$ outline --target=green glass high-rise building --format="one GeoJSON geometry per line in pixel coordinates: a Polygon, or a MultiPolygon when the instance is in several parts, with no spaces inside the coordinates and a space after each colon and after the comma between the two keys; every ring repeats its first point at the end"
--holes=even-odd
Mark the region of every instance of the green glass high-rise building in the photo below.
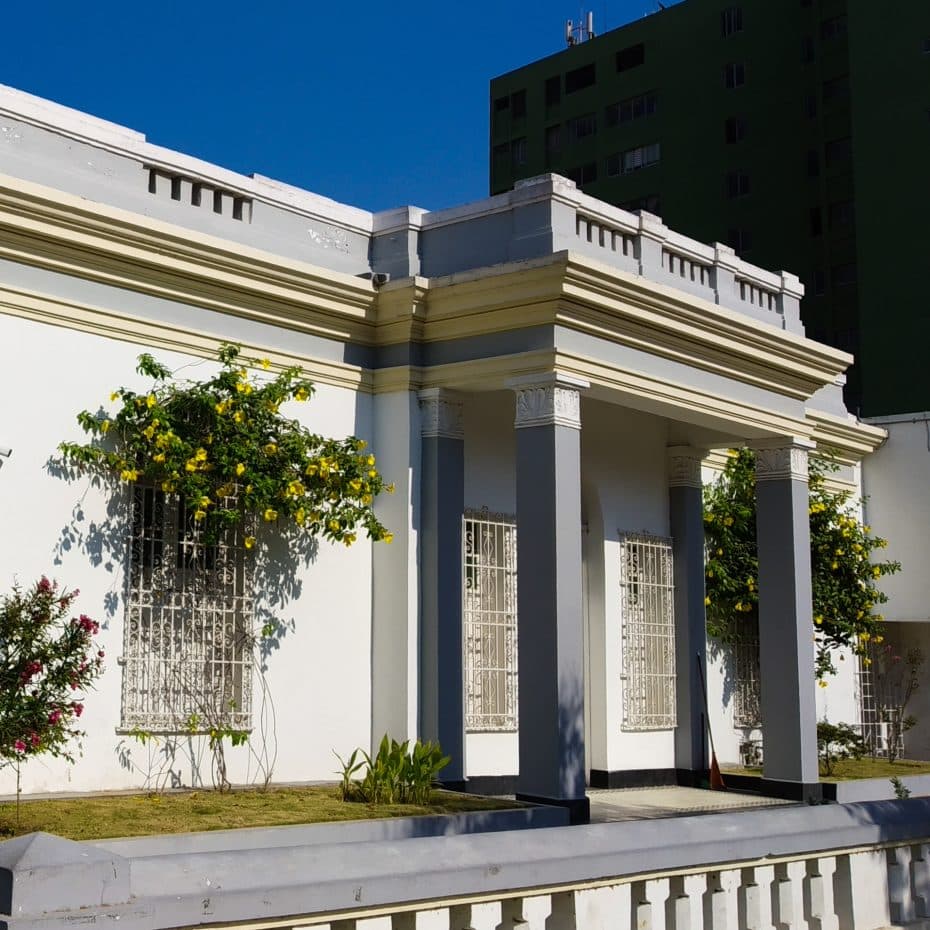
{"type": "Polygon", "coordinates": [[[657,213],[671,227],[697,239],[725,242],[754,264],[796,272],[807,287],[802,309],[808,335],[852,352],[857,360],[846,390],[850,409],[865,416],[930,410],[930,1],[906,0],[889,6],[857,0],[744,0],[736,6],[715,0],[687,0],[494,79],[490,95],[490,193],[506,191],[522,178],[552,171],[573,178],[585,192],[618,206],[657,213]]]}

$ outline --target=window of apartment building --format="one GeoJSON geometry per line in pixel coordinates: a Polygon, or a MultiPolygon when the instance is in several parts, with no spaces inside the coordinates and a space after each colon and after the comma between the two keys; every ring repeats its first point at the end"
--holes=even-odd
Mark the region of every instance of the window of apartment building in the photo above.
{"type": "Polygon", "coordinates": [[[726,87],[732,89],[741,86],[745,83],[745,67],[743,63],[728,63],[724,68],[724,82],[726,87]]]}
{"type": "Polygon", "coordinates": [[[595,113],[589,113],[569,120],[567,124],[569,139],[572,141],[577,141],[594,135],[597,130],[597,125],[595,113]]]}
{"type": "Polygon", "coordinates": [[[810,233],[812,237],[818,237],[822,234],[823,228],[823,220],[821,207],[817,206],[810,209],[809,214],[809,223],[810,233]]]}
{"type": "Polygon", "coordinates": [[[637,533],[621,535],[620,594],[622,650],[622,730],[643,730],[672,729],[676,724],[675,689],[674,595],[672,547],[670,539],[637,533]]]}
{"type": "Polygon", "coordinates": [[[830,230],[841,229],[853,225],[855,216],[854,209],[854,204],[852,200],[845,200],[831,203],[828,208],[828,222],[830,230]]]}
{"type": "Polygon", "coordinates": [[[527,105],[526,103],[527,97],[525,88],[511,94],[510,99],[510,106],[512,118],[517,119],[525,118],[527,110],[527,105]]]}
{"type": "Polygon", "coordinates": [[[495,113],[499,113],[505,110],[509,110],[510,104],[510,96],[504,96],[495,99],[494,106],[495,113]]]}
{"type": "Polygon", "coordinates": [[[647,145],[640,146],[609,156],[606,161],[606,168],[608,176],[614,176],[618,174],[628,174],[655,164],[659,162],[661,153],[659,142],[647,145]]]}
{"type": "Polygon", "coordinates": [[[659,194],[647,194],[619,204],[621,208],[630,212],[634,212],[642,210],[659,216],[661,212],[661,202],[659,194]]]}
{"type": "MultiPolygon", "coordinates": [[[[121,730],[141,729],[157,733],[186,731],[195,715],[205,728],[251,729],[252,624],[252,555],[243,542],[254,528],[240,525],[225,529],[218,540],[207,545],[199,525],[181,500],[153,488],[137,485],[132,491],[129,586],[123,640],[122,670],[121,730]]],[[[224,506],[236,507],[235,499],[226,499],[224,506]]]]}
{"type": "Polygon", "coordinates": [[[609,105],[605,108],[605,120],[607,127],[635,120],[649,116],[655,113],[657,108],[657,96],[655,92],[650,92],[625,99],[609,105]]]}
{"type": "Polygon", "coordinates": [[[848,99],[850,90],[849,79],[848,75],[842,75],[838,77],[824,81],[822,87],[822,94],[824,103],[831,102],[835,102],[848,99]]]}
{"type": "Polygon", "coordinates": [[[492,166],[495,173],[506,172],[510,164],[510,147],[509,143],[501,143],[495,145],[492,150],[492,166]]]}
{"type": "Polygon", "coordinates": [[[544,86],[545,104],[548,108],[560,104],[561,94],[561,75],[556,75],[547,79],[544,86]]]}
{"type": "Polygon", "coordinates": [[[815,60],[816,56],[815,44],[813,38],[809,36],[804,36],[801,41],[801,48],[800,59],[803,64],[810,64],[815,60]]]}
{"type": "Polygon", "coordinates": [[[645,48],[643,42],[638,44],[625,48],[617,52],[615,58],[616,70],[620,72],[632,69],[639,66],[643,65],[645,60],[645,48]]]}
{"type": "Polygon", "coordinates": [[[808,119],[812,119],[817,116],[818,108],[818,102],[816,94],[806,94],[804,101],[804,114],[808,119]]]}
{"type": "Polygon", "coordinates": [[[746,172],[739,170],[735,170],[727,173],[725,179],[725,191],[728,198],[732,199],[748,195],[750,192],[750,181],[749,176],[746,172]]]}
{"type": "Polygon", "coordinates": [[[597,163],[593,161],[569,170],[565,174],[570,180],[574,181],[579,188],[583,188],[585,185],[593,183],[597,180],[597,163]]]}
{"type": "Polygon", "coordinates": [[[515,168],[526,165],[527,161],[527,140],[524,136],[511,141],[510,146],[510,156],[511,166],[515,168]]]}
{"type": "Polygon", "coordinates": [[[820,26],[820,35],[822,40],[827,41],[846,35],[847,29],[847,16],[844,14],[822,20],[820,26]]]}
{"type": "Polygon", "coordinates": [[[848,162],[852,158],[851,137],[844,137],[842,138],[828,141],[825,146],[825,161],[827,166],[831,167],[848,162]]]}
{"type": "Polygon", "coordinates": [[[565,73],[565,94],[571,94],[595,84],[596,80],[596,67],[594,62],[565,73]]]}
{"type": "Polygon", "coordinates": [[[561,125],[554,125],[546,128],[544,135],[544,145],[547,162],[551,161],[554,158],[560,153],[561,149],[562,129],[561,125]]]}
{"type": "Polygon", "coordinates": [[[735,144],[740,142],[746,137],[747,129],[747,123],[745,117],[729,117],[725,122],[725,142],[728,144],[735,144]]]}
{"type": "Polygon", "coordinates": [[[850,262],[833,266],[831,270],[831,283],[834,288],[849,286],[855,284],[857,279],[857,266],[855,262],[850,262]]]}
{"type": "Polygon", "coordinates": [[[819,152],[814,149],[809,149],[807,153],[807,173],[809,177],[815,177],[820,175],[820,159],[819,152]]]}
{"type": "Polygon", "coordinates": [[[740,255],[744,255],[751,250],[752,242],[751,232],[743,228],[730,228],[728,231],[727,240],[728,244],[740,255]]]}
{"type": "Polygon", "coordinates": [[[463,643],[465,674],[466,729],[472,731],[515,731],[518,726],[517,577],[517,532],[514,516],[491,513],[486,510],[468,511],[463,515],[463,643]]]}
{"type": "Polygon", "coordinates": [[[721,31],[723,37],[727,37],[736,33],[742,32],[743,28],[743,16],[741,7],[735,6],[724,9],[721,13],[721,31]]]}

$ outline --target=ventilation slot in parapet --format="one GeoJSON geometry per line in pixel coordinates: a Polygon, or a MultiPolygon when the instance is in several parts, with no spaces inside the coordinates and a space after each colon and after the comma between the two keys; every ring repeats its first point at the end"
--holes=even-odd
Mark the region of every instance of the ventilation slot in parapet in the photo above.
{"type": "Polygon", "coordinates": [[[219,188],[183,175],[166,172],[149,166],[148,170],[148,191],[155,196],[186,204],[193,208],[215,213],[236,221],[251,223],[252,200],[227,189],[219,188]]]}

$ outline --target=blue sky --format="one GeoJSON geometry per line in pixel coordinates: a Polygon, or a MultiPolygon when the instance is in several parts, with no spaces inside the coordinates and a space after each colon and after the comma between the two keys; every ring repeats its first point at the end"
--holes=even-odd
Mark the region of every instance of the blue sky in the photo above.
{"type": "MultiPolygon", "coordinates": [[[[578,0],[523,0],[514,3],[474,0],[467,4],[358,2],[352,5],[270,0],[262,4],[227,0],[195,0],[132,4],[101,0],[78,3],[18,1],[5,4],[0,82],[144,132],[151,141],[245,173],[261,173],[367,209],[378,210],[408,203],[435,209],[487,196],[487,89],[490,78],[562,49],[564,20],[580,18],[578,0]]],[[[657,9],[656,0],[591,0],[597,31],[602,32],[657,9]]]]}

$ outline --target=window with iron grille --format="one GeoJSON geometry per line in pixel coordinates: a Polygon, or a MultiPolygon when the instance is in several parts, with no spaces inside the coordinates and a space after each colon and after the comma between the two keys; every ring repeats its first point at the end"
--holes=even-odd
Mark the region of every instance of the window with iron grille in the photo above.
{"type": "MultiPolygon", "coordinates": [[[[203,540],[199,524],[181,500],[150,487],[136,486],[133,491],[128,602],[124,626],[121,729],[130,730],[136,728],[157,733],[200,731],[220,726],[244,730],[251,729],[252,619],[251,555],[243,544],[252,527],[240,524],[226,529],[214,543],[203,540]]],[[[217,503],[234,509],[236,500],[229,498],[217,503]]]]}
{"type": "Polygon", "coordinates": [[[751,614],[736,621],[734,625],[734,634],[731,647],[734,661],[735,685],[733,705],[733,718],[734,728],[760,728],[762,723],[761,710],[761,686],[759,629],[757,616],[751,614]]]}
{"type": "Polygon", "coordinates": [[[463,619],[466,713],[466,729],[470,731],[516,731],[518,724],[517,671],[517,531],[513,516],[491,513],[486,509],[480,511],[466,511],[463,517],[463,619]]]}
{"type": "Polygon", "coordinates": [[[673,728],[676,724],[673,557],[671,540],[646,534],[621,534],[621,559],[620,572],[623,696],[623,730],[653,730],[673,728]]]}

